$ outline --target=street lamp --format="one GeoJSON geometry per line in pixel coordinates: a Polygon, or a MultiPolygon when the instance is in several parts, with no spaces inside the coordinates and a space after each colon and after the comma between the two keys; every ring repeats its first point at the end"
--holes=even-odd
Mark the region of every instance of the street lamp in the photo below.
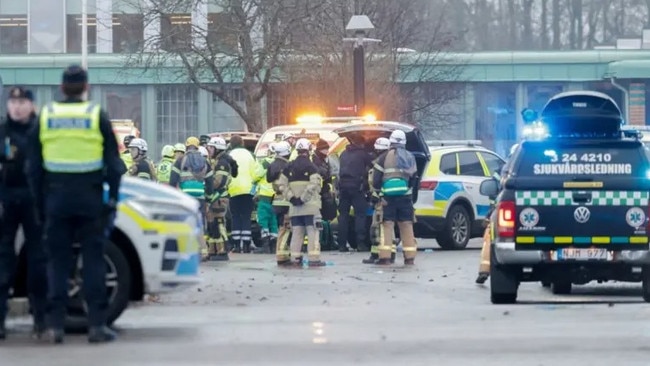
{"type": "Polygon", "coordinates": [[[368,16],[362,15],[353,15],[345,29],[354,33],[355,38],[344,38],[343,42],[353,42],[353,53],[354,95],[355,113],[360,114],[364,112],[365,102],[365,70],[364,61],[365,57],[364,48],[364,43],[378,43],[382,41],[378,39],[366,38],[366,32],[375,28],[368,16]]]}

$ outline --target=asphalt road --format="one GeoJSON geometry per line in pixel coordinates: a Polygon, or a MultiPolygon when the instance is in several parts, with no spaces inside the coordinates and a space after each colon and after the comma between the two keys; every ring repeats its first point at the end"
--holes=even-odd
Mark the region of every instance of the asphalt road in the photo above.
{"type": "Polygon", "coordinates": [[[35,344],[28,337],[29,322],[25,319],[12,319],[10,339],[0,345],[0,365],[62,365],[135,365],[139,366],[196,365],[452,365],[624,365],[650,365],[650,307],[641,301],[639,284],[609,284],[578,287],[573,295],[555,296],[538,284],[523,284],[520,289],[520,304],[493,306],[489,300],[489,287],[474,285],[479,254],[477,250],[447,252],[419,252],[415,268],[405,268],[400,264],[388,269],[360,264],[361,254],[326,254],[324,258],[333,262],[333,266],[317,269],[277,269],[270,255],[237,255],[230,263],[210,263],[203,267],[205,283],[197,288],[134,306],[116,323],[122,337],[112,345],[89,346],[83,336],[69,336],[62,347],[35,344]]]}

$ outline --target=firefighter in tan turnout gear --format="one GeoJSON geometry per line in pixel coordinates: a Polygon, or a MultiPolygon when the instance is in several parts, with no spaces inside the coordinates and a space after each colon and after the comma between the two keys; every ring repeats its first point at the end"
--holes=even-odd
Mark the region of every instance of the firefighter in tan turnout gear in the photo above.
{"type": "Polygon", "coordinates": [[[207,238],[208,251],[206,259],[214,261],[225,261],[229,260],[228,251],[226,245],[228,239],[225,222],[225,217],[229,202],[228,193],[228,187],[232,177],[237,177],[238,173],[238,167],[236,162],[226,153],[227,145],[224,139],[220,137],[212,137],[207,144],[207,148],[209,160],[213,173],[213,184],[212,195],[206,197],[207,205],[206,219],[208,239],[207,238]]]}
{"type": "Polygon", "coordinates": [[[413,201],[413,190],[417,188],[417,168],[415,158],[410,152],[405,149],[406,141],[406,135],[401,129],[392,132],[389,140],[391,144],[390,149],[378,157],[373,166],[373,203],[382,202],[383,206],[383,229],[384,239],[379,248],[379,258],[375,264],[390,265],[395,221],[397,222],[401,239],[403,243],[404,265],[413,265],[417,250],[413,229],[414,212],[413,201]]]}
{"type": "Polygon", "coordinates": [[[297,158],[291,161],[284,170],[283,175],[287,181],[286,197],[290,203],[289,214],[291,222],[291,242],[290,249],[295,265],[302,265],[302,252],[303,240],[306,233],[308,240],[308,266],[313,267],[326,266],[325,262],[320,260],[320,246],[318,238],[319,230],[323,227],[320,215],[321,201],[320,193],[322,182],[322,178],[316,165],[312,163],[309,156],[311,144],[307,139],[301,138],[296,143],[297,158]]]}
{"type": "MultiPolygon", "coordinates": [[[[479,273],[475,281],[478,284],[482,284],[486,282],[489,277],[490,271],[490,255],[491,249],[492,229],[490,218],[495,207],[495,197],[490,197],[490,211],[486,216],[485,223],[486,221],[486,226],[483,237],[483,242],[480,257],[479,273]]],[[[507,162],[502,170],[501,174],[496,173],[492,176],[499,181],[502,188],[508,175],[509,165],[507,162]]],[[[518,148],[519,144],[514,144],[509,151],[508,162],[518,148]]]]}
{"type": "MultiPolygon", "coordinates": [[[[370,257],[362,260],[362,263],[367,264],[375,264],[379,257],[379,247],[383,244],[384,237],[382,225],[383,217],[383,206],[380,200],[373,205],[373,215],[371,216],[370,231],[371,242],[370,257]]],[[[385,152],[390,149],[390,142],[388,138],[380,137],[375,141],[374,148],[376,157],[380,156],[385,152]]],[[[391,263],[394,263],[396,254],[396,245],[392,242],[391,249],[391,263]]],[[[372,188],[373,173],[373,169],[370,169],[368,175],[368,186],[372,188]]],[[[373,160],[373,164],[377,161],[376,160],[373,160]]]]}

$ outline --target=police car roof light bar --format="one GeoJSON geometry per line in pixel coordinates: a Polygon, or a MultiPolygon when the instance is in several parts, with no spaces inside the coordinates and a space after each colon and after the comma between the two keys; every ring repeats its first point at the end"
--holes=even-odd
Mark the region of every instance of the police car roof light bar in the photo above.
{"type": "Polygon", "coordinates": [[[429,146],[480,146],[482,145],[482,141],[480,140],[427,140],[426,143],[429,146]]]}

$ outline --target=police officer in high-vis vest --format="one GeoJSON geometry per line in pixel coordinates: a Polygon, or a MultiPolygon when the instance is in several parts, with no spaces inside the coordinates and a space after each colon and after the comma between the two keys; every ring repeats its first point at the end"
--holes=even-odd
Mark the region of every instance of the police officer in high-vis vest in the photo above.
{"type": "Polygon", "coordinates": [[[42,108],[39,121],[39,128],[35,128],[31,136],[32,151],[28,163],[29,178],[39,216],[45,223],[44,243],[49,255],[48,262],[48,311],[46,317],[50,340],[54,343],[62,343],[64,338],[64,323],[69,286],[69,276],[74,266],[72,248],[73,241],[81,243],[83,290],[88,313],[88,341],[92,343],[113,341],[117,335],[107,327],[107,313],[106,266],[104,258],[105,227],[110,224],[106,218],[113,216],[116,210],[121,176],[126,171],[119,155],[117,143],[109,118],[97,103],[82,100],[88,91],[88,74],[81,66],[72,65],[64,71],[61,89],[66,98],[63,102],[50,103],[42,108]],[[103,183],[109,184],[108,201],[104,200],[103,183]]]}
{"type": "Polygon", "coordinates": [[[378,157],[373,166],[373,203],[383,202],[383,227],[384,241],[379,247],[379,258],[375,264],[387,265],[391,264],[391,252],[393,241],[394,225],[397,221],[401,238],[403,243],[404,265],[413,265],[417,250],[413,229],[414,211],[413,193],[417,186],[417,168],[415,158],[410,152],[405,149],[406,143],[406,134],[399,129],[391,133],[389,140],[391,144],[390,149],[378,157]]]}

